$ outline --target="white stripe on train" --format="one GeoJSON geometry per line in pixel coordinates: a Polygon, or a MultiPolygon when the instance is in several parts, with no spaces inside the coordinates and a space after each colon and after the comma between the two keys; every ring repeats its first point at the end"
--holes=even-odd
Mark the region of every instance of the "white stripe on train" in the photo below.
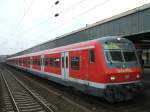
{"type": "MultiPolygon", "coordinates": [[[[137,83],[142,82],[140,80],[138,81],[122,82],[120,83],[99,83],[85,80],[73,78],[74,77],[68,77],[66,81],[68,80],[69,81],[81,84],[88,85],[91,87],[100,88],[100,89],[104,89],[107,87],[105,86],[112,85],[127,84],[133,83],[137,83]]],[[[29,70],[29,71],[38,72],[40,74],[44,74],[54,77],[59,78],[63,80],[63,79],[62,75],[60,75],[52,73],[45,72],[33,69],[22,67],[15,66],[15,67],[29,70]]]]}

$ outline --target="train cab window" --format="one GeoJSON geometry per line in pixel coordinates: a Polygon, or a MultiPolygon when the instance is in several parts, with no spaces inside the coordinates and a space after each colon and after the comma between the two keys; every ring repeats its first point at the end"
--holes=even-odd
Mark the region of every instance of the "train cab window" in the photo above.
{"type": "Polygon", "coordinates": [[[60,59],[59,58],[55,58],[54,60],[55,64],[55,67],[60,67],[60,59]]]}
{"type": "Polygon", "coordinates": [[[123,62],[123,59],[121,51],[117,50],[119,51],[115,50],[113,50],[109,52],[111,57],[111,61],[114,63],[119,63],[123,62]]]}
{"type": "Polygon", "coordinates": [[[53,67],[54,65],[54,58],[50,58],[50,66],[53,67]]]}
{"type": "Polygon", "coordinates": [[[137,62],[136,53],[133,51],[123,51],[123,55],[124,55],[125,62],[137,62]]]}
{"type": "Polygon", "coordinates": [[[80,68],[80,57],[78,56],[75,56],[71,57],[71,69],[75,70],[79,70],[80,68]]]}
{"type": "Polygon", "coordinates": [[[94,63],[95,61],[95,54],[93,49],[91,50],[90,51],[90,63],[94,63]]]}

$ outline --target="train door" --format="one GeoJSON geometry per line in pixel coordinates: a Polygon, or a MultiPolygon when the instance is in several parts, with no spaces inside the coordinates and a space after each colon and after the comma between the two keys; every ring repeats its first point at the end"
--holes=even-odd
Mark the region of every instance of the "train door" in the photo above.
{"type": "Polygon", "coordinates": [[[81,66],[81,70],[83,71],[81,71],[84,78],[83,78],[85,85],[86,85],[90,84],[88,83],[89,75],[88,77],[88,72],[89,62],[88,64],[89,60],[89,51],[87,50],[83,50],[81,56],[82,54],[81,59],[81,64],[82,62],[81,66]]]}
{"type": "Polygon", "coordinates": [[[68,52],[64,52],[62,53],[61,54],[61,62],[62,60],[61,65],[61,71],[62,77],[64,80],[68,80],[69,74],[69,59],[68,61],[69,57],[69,53],[68,52]]]}
{"type": "Polygon", "coordinates": [[[32,61],[32,56],[30,56],[30,68],[32,69],[33,62],[32,61]]]}
{"type": "Polygon", "coordinates": [[[41,67],[41,71],[44,71],[44,55],[41,55],[40,62],[41,67]]]}
{"type": "Polygon", "coordinates": [[[69,69],[70,67],[69,73],[69,77],[70,75],[69,79],[78,83],[83,83],[81,84],[86,86],[84,88],[85,90],[88,84],[88,78],[89,80],[88,76],[89,78],[88,74],[88,70],[89,62],[88,64],[89,59],[87,58],[89,58],[89,54],[88,50],[84,50],[80,51],[82,50],[78,50],[76,51],[70,51],[69,55],[70,57],[69,56],[70,61],[70,65],[69,69]]]}

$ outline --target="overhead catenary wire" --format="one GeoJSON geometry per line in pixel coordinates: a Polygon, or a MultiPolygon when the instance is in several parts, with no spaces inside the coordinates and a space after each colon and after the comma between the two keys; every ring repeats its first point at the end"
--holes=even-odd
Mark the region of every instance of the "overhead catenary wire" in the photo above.
{"type": "MultiPolygon", "coordinates": [[[[69,22],[73,20],[86,14],[89,12],[90,12],[95,9],[105,4],[110,1],[112,0],[105,0],[105,1],[99,4],[98,4],[95,6],[81,13],[76,16],[72,17],[70,20],[65,22],[60,25],[60,26],[64,26],[63,25],[68,23],[69,22]]],[[[59,25],[58,27],[60,28],[59,25]]],[[[54,30],[55,30],[55,29],[54,28],[54,30]]]]}
{"type": "Polygon", "coordinates": [[[62,13],[66,12],[67,13],[72,10],[76,7],[83,3],[84,2],[88,0],[82,0],[78,2],[63,10],[58,13],[62,13]]]}
{"type": "MultiPolygon", "coordinates": [[[[71,21],[81,16],[82,15],[86,14],[91,11],[109,2],[110,1],[112,0],[105,0],[105,1],[100,3],[93,7],[81,13],[76,16],[72,17],[69,21],[64,22],[51,30],[46,32],[46,33],[50,33],[48,32],[52,33],[52,31],[56,31],[55,32],[59,30],[57,29],[59,29],[63,26],[64,26],[70,22],[71,21]]],[[[43,36],[41,35],[39,36],[37,37],[39,37],[43,36]]],[[[45,34],[45,33],[44,32],[44,34],[45,34]]]]}
{"type": "MultiPolygon", "coordinates": [[[[76,16],[72,17],[69,21],[66,21],[54,28],[53,29],[43,33],[38,36],[36,37],[35,38],[33,41],[37,41],[37,38],[43,36],[44,33],[45,36],[45,33],[49,33],[50,34],[54,31],[55,32],[59,30],[57,29],[61,29],[63,26],[67,26],[65,25],[71,22],[71,21],[81,16],[82,15],[83,15],[101,6],[105,4],[110,1],[112,0],[105,0],[105,1],[100,3],[93,7],[81,13],[76,16]]],[[[45,43],[45,42],[44,41],[44,43],[45,43]]]]}
{"type": "MultiPolygon", "coordinates": [[[[25,31],[21,32],[23,33],[27,32],[33,29],[34,28],[36,27],[34,26],[38,26],[36,25],[33,26],[35,27],[31,27],[25,31]]],[[[48,17],[47,19],[43,21],[38,23],[39,26],[40,25],[48,21],[49,19],[48,17]]],[[[25,17],[26,14],[24,14],[24,15],[20,21],[18,26],[19,26],[25,17]]],[[[28,13],[29,11],[29,10],[31,7],[33,3],[33,1],[28,8],[27,11],[28,13]]],[[[55,6],[54,5],[49,8],[46,8],[48,9],[46,10],[51,9],[55,6]]],[[[40,15],[43,14],[41,11],[40,15]]],[[[51,16],[50,18],[54,17],[55,16],[51,16]]]]}
{"type": "MultiPolygon", "coordinates": [[[[24,14],[19,21],[16,27],[16,35],[17,33],[19,28],[22,22],[26,16],[29,12],[34,3],[35,0],[32,0],[28,8],[27,7],[27,11],[24,11],[24,14]]],[[[25,2],[25,0],[24,0],[24,4],[25,2]]]]}
{"type": "MultiPolygon", "coordinates": [[[[22,32],[22,33],[19,34],[25,33],[34,30],[35,27],[39,26],[47,22],[47,21],[49,21],[49,20],[59,16],[61,14],[61,15],[64,15],[75,8],[76,7],[78,6],[84,2],[88,0],[82,0],[61,11],[59,13],[57,12],[57,13],[49,17],[49,18],[47,18],[46,20],[40,22],[26,30],[27,30],[22,32]],[[63,14],[64,12],[65,14],[63,14]],[[65,12],[67,12],[65,13],[65,12]]],[[[50,7],[49,9],[52,9],[54,6],[50,7]]]]}

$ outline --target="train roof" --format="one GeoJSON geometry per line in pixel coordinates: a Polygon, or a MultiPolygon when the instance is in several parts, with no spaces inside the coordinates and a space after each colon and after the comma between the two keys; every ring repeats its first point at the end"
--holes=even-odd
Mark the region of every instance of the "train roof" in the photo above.
{"type": "Polygon", "coordinates": [[[105,36],[107,37],[103,37],[99,38],[100,42],[102,43],[110,41],[115,42],[119,40],[120,42],[124,42],[133,43],[131,41],[127,39],[120,36],[105,36]]]}
{"type": "MultiPolygon", "coordinates": [[[[73,44],[68,45],[55,48],[50,49],[37,52],[26,54],[22,55],[9,58],[7,59],[19,58],[23,57],[32,56],[35,54],[43,54],[41,53],[47,54],[50,50],[54,50],[52,51],[57,50],[61,48],[64,48],[77,45],[83,44],[87,44],[87,45],[93,42],[93,45],[95,41],[96,43],[98,41],[102,43],[110,41],[114,41],[112,42],[117,41],[119,41],[116,39],[120,39],[120,41],[124,42],[133,43],[131,41],[125,38],[123,38],[120,36],[108,36],[106,37],[102,37],[95,39],[86,41],[73,44]]],[[[87,46],[89,47],[85,47],[85,49],[95,48],[93,47],[95,46],[87,46]]]]}

